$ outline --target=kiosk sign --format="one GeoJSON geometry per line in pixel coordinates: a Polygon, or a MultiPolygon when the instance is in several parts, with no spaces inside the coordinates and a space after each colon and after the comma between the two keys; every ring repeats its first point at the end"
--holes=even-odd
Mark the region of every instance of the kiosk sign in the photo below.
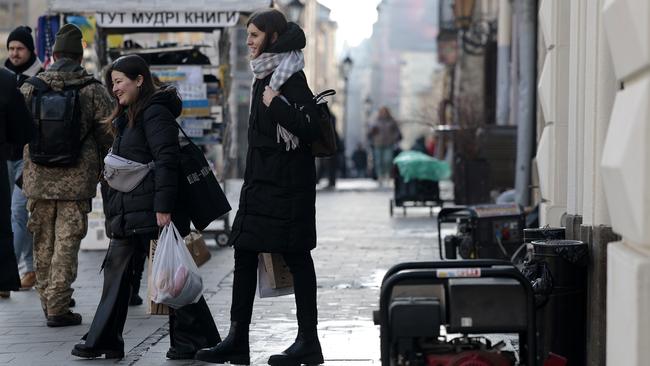
{"type": "Polygon", "coordinates": [[[128,12],[123,11],[121,12],[97,12],[95,16],[98,27],[109,28],[218,28],[235,26],[239,19],[239,12],[235,11],[139,11],[128,12]]]}

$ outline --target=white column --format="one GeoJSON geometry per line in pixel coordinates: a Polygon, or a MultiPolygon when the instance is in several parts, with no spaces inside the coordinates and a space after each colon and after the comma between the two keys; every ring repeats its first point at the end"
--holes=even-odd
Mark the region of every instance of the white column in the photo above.
{"type": "Polygon", "coordinates": [[[650,7],[648,0],[607,0],[601,10],[616,79],[624,84],[625,88],[617,92],[605,141],[605,145],[601,162],[602,176],[609,214],[614,231],[622,235],[623,241],[608,246],[607,301],[607,364],[612,365],[624,365],[637,366],[646,365],[650,356],[650,283],[650,201],[647,197],[650,184],[650,131],[648,127],[650,119],[650,7]]]}
{"type": "Polygon", "coordinates": [[[585,7],[585,24],[584,31],[585,35],[584,42],[585,46],[584,71],[584,82],[582,111],[583,115],[583,132],[577,137],[582,139],[582,151],[578,152],[579,159],[583,161],[582,180],[582,191],[577,194],[582,194],[582,208],[580,211],[582,215],[582,224],[589,227],[593,222],[593,212],[594,150],[594,126],[596,102],[596,71],[598,62],[596,58],[598,42],[598,0],[591,0],[586,2],[585,7]]]}
{"type": "Polygon", "coordinates": [[[510,67],[511,63],[510,56],[510,50],[512,29],[512,12],[510,0],[500,0],[499,4],[498,27],[498,32],[497,43],[498,47],[497,62],[497,97],[496,120],[496,125],[509,125],[510,98],[510,67]]]}
{"type": "Polygon", "coordinates": [[[594,152],[594,159],[591,161],[594,173],[593,186],[592,185],[593,194],[592,217],[594,226],[604,225],[611,226],[611,220],[609,214],[602,177],[603,172],[600,163],[602,159],[606,136],[615,99],[616,93],[619,88],[619,84],[615,75],[609,46],[604,29],[602,15],[599,13],[606,1],[604,0],[598,0],[599,6],[594,10],[594,15],[599,21],[597,32],[598,37],[597,50],[595,57],[598,61],[598,66],[595,73],[596,85],[594,130],[593,139],[595,147],[594,152]]]}
{"type": "Polygon", "coordinates": [[[610,225],[601,178],[600,162],[606,133],[617,87],[608,47],[604,32],[600,11],[605,1],[601,0],[587,1],[586,29],[585,88],[583,147],[583,184],[582,201],[583,225],[587,226],[610,225]]]}
{"type": "Polygon", "coordinates": [[[569,72],[569,109],[568,132],[568,153],[567,190],[567,213],[574,215],[582,214],[582,187],[583,169],[582,165],[584,108],[583,107],[584,99],[585,75],[584,71],[585,59],[585,13],[587,0],[575,0],[570,2],[570,41],[569,72]]]}
{"type": "Polygon", "coordinates": [[[568,167],[567,150],[569,109],[568,105],[569,93],[569,24],[570,2],[559,0],[543,0],[540,4],[539,18],[545,46],[547,51],[538,86],[538,95],[544,118],[546,123],[539,142],[536,156],[540,180],[541,193],[543,201],[540,212],[540,225],[560,226],[561,216],[566,212],[567,198],[567,171],[568,167]]]}

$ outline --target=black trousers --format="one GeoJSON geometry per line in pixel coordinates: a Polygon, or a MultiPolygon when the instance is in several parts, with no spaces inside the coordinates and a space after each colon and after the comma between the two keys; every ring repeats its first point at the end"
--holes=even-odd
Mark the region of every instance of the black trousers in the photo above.
{"type": "Polygon", "coordinates": [[[132,296],[139,293],[141,281],[142,279],[146,261],[149,253],[149,242],[148,240],[146,245],[145,243],[143,250],[138,250],[134,253],[133,262],[133,274],[131,284],[131,290],[132,296]]]}
{"type": "MultiPolygon", "coordinates": [[[[309,251],[293,253],[281,253],[293,277],[298,324],[300,329],[311,330],[316,328],[317,322],[316,279],[313,261],[309,251]]],[[[257,284],[258,252],[248,251],[235,249],[235,264],[231,311],[231,320],[248,324],[251,322],[253,306],[257,284]]]]}
{"type": "MultiPolygon", "coordinates": [[[[137,263],[141,258],[141,253],[148,248],[150,237],[146,236],[136,236],[126,239],[112,239],[103,265],[104,275],[104,282],[102,296],[89,331],[84,337],[87,346],[98,349],[109,350],[123,350],[124,346],[122,335],[127,316],[129,299],[137,263]]],[[[205,299],[202,297],[197,303],[188,305],[178,309],[170,309],[169,317],[171,346],[179,353],[187,353],[194,352],[202,348],[214,346],[221,340],[219,334],[205,299]]]]}
{"type": "Polygon", "coordinates": [[[11,198],[7,165],[5,159],[0,159],[0,291],[18,290],[20,286],[20,279],[18,271],[17,261],[15,256],[13,244],[13,236],[11,222],[11,198]]]}

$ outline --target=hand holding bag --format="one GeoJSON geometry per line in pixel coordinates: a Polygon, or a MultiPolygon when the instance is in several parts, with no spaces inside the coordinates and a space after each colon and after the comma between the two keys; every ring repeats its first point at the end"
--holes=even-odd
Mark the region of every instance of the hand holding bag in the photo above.
{"type": "MultiPolygon", "coordinates": [[[[326,97],[335,95],[336,91],[332,89],[328,89],[314,96],[312,100],[314,104],[318,117],[316,121],[320,133],[317,139],[311,143],[311,152],[314,157],[332,157],[338,152],[337,141],[338,139],[336,134],[335,127],[326,97]]],[[[306,107],[297,103],[292,103],[281,95],[280,98],[286,102],[290,106],[300,111],[306,107]]],[[[309,115],[306,116],[311,123],[309,115]]]]}
{"type": "Polygon", "coordinates": [[[203,287],[202,279],[193,258],[188,250],[182,237],[173,223],[164,227],[161,233],[153,262],[152,274],[152,301],[165,304],[175,309],[197,302],[201,298],[203,287]]]}

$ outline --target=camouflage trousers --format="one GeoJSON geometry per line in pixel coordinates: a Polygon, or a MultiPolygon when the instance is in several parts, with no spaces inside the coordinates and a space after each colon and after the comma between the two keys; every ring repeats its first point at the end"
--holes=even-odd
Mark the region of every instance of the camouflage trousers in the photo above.
{"type": "Polygon", "coordinates": [[[76,280],[78,264],[78,253],[81,241],[86,234],[88,222],[87,216],[91,209],[89,200],[70,201],[29,199],[27,207],[30,212],[28,228],[33,234],[34,250],[34,264],[36,275],[36,288],[39,294],[44,311],[49,315],[61,315],[69,312],[69,305],[73,291],[71,284],[76,280]]]}

